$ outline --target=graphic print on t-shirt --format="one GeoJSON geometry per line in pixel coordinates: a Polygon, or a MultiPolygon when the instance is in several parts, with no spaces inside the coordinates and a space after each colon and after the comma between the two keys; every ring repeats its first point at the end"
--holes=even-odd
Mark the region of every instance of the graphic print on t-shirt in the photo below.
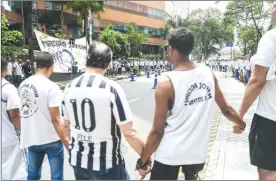
{"type": "Polygon", "coordinates": [[[212,98],[211,90],[210,90],[209,86],[204,83],[203,83],[199,82],[201,83],[196,83],[192,84],[188,90],[188,91],[185,97],[185,106],[189,105],[190,106],[196,103],[198,103],[206,101],[212,98]],[[191,96],[192,94],[196,94],[197,90],[198,91],[201,90],[206,90],[206,93],[203,97],[202,95],[198,96],[197,97],[192,99],[191,96]]]}
{"type": "Polygon", "coordinates": [[[38,92],[35,86],[34,86],[30,84],[24,84],[20,87],[19,94],[20,92],[21,104],[21,108],[22,118],[26,118],[31,117],[36,111],[37,113],[38,107],[38,102],[37,104],[38,96],[38,92]]]}

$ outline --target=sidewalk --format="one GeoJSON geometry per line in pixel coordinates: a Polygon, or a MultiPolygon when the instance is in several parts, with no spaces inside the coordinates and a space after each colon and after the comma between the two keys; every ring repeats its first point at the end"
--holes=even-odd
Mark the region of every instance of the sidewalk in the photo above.
{"type": "MultiPolygon", "coordinates": [[[[246,129],[243,134],[239,135],[234,134],[232,130],[232,123],[223,116],[218,108],[216,109],[215,114],[219,116],[212,121],[219,123],[215,131],[211,131],[211,137],[214,136],[214,141],[210,140],[209,147],[210,145],[209,151],[210,150],[208,158],[206,162],[206,169],[203,174],[203,180],[254,180],[258,179],[257,169],[250,164],[249,154],[248,135],[250,130],[251,124],[252,119],[257,106],[256,101],[247,114],[245,115],[244,120],[247,124],[246,129]]],[[[241,83],[237,81],[233,78],[218,78],[220,86],[223,92],[228,103],[238,110],[242,100],[245,90],[245,86],[241,83]]],[[[227,74],[218,72],[215,74],[219,77],[225,77],[227,74]]]]}

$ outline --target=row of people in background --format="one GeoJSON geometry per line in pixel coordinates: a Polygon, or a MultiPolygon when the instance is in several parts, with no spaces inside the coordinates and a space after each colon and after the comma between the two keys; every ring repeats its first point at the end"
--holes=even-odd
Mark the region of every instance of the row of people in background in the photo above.
{"type": "Polygon", "coordinates": [[[31,63],[30,60],[27,59],[23,62],[20,58],[19,60],[15,60],[13,59],[7,58],[8,62],[8,70],[6,78],[8,81],[12,83],[17,87],[19,86],[23,79],[25,79],[29,77],[33,74],[35,65],[31,63]]]}
{"type": "Polygon", "coordinates": [[[170,68],[170,63],[166,60],[167,61],[159,60],[155,60],[151,61],[147,60],[125,60],[117,59],[113,61],[112,61],[108,67],[107,76],[116,75],[126,74],[130,74],[130,72],[134,67],[138,67],[140,70],[141,71],[145,71],[149,69],[151,71],[155,71],[158,69],[165,70],[169,70],[170,68]]]}
{"type": "Polygon", "coordinates": [[[224,72],[232,72],[233,77],[234,77],[238,80],[246,84],[247,84],[251,75],[252,70],[252,66],[250,62],[250,57],[248,56],[241,56],[239,57],[238,57],[233,60],[224,60],[226,59],[220,60],[210,60],[206,61],[206,65],[210,67],[211,67],[212,70],[224,72]]]}

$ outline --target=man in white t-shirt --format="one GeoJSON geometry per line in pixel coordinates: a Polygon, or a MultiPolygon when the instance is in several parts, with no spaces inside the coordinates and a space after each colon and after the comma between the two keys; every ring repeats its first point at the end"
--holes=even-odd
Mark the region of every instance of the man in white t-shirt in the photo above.
{"type": "Polygon", "coordinates": [[[194,45],[194,37],[191,31],[185,28],[178,28],[171,31],[168,36],[168,56],[170,60],[175,66],[175,70],[168,73],[164,78],[159,81],[155,90],[155,113],[153,125],[148,137],[146,145],[143,151],[142,157],[138,161],[137,166],[141,174],[144,175],[143,167],[146,168],[146,164],[153,152],[155,152],[154,163],[151,174],[151,180],[177,180],[181,166],[185,176],[185,180],[197,180],[199,171],[203,170],[207,155],[208,144],[212,120],[212,111],[215,100],[222,112],[228,119],[238,124],[237,128],[244,129],[246,125],[241,119],[236,111],[226,102],[218,83],[217,78],[207,66],[203,65],[197,65],[188,58],[193,49],[194,45]]]}
{"type": "Polygon", "coordinates": [[[12,73],[13,71],[13,66],[11,61],[9,60],[11,59],[7,59],[8,63],[7,69],[8,67],[8,69],[6,77],[7,81],[10,81],[8,82],[13,83],[12,73]]]}
{"type": "Polygon", "coordinates": [[[15,83],[14,83],[17,88],[20,84],[22,80],[22,71],[20,61],[15,61],[13,64],[13,68],[15,76],[15,83]]]}
{"type": "Polygon", "coordinates": [[[236,59],[235,62],[235,72],[236,80],[239,80],[240,73],[239,72],[240,67],[240,63],[239,59],[236,59]]]}
{"type": "MultiPolygon", "coordinates": [[[[276,180],[276,79],[267,80],[267,75],[270,68],[276,64],[276,28],[274,28],[264,34],[259,43],[256,55],[254,58],[255,60],[255,66],[251,77],[246,88],[241,107],[240,108],[240,116],[243,117],[257,98],[259,95],[259,101],[257,109],[253,119],[249,137],[250,152],[250,156],[251,164],[258,167],[259,180],[276,180]]],[[[276,3],[272,11],[272,22],[276,25],[276,3]]]]}
{"type": "Polygon", "coordinates": [[[2,140],[1,149],[2,157],[1,161],[2,165],[2,171],[1,178],[4,180],[27,180],[27,166],[26,153],[24,149],[22,151],[20,148],[20,130],[21,126],[20,109],[19,111],[20,105],[20,101],[16,87],[10,83],[4,78],[7,74],[8,70],[8,63],[3,56],[1,59],[1,82],[2,96],[1,94],[2,117],[0,134],[2,135],[2,140]]]}
{"type": "Polygon", "coordinates": [[[60,115],[60,110],[62,95],[61,91],[58,85],[51,81],[49,78],[53,72],[54,64],[53,56],[46,52],[39,52],[36,58],[37,66],[37,70],[36,74],[23,81],[19,88],[19,92],[21,104],[21,148],[28,148],[28,180],[39,180],[41,177],[41,169],[44,157],[47,155],[50,164],[51,172],[51,180],[63,180],[64,150],[63,143],[67,150],[69,146],[69,138],[65,136],[63,129],[63,124],[60,115]]]}

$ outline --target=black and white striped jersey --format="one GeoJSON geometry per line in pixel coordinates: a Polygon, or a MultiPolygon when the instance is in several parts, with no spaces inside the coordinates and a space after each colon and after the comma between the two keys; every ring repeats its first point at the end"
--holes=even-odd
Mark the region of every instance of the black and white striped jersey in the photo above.
{"type": "Polygon", "coordinates": [[[90,73],[84,73],[84,74],[74,79],[65,87],[62,105],[62,114],[65,120],[70,120],[70,133],[71,137],[70,144],[70,165],[93,170],[104,170],[112,167],[118,164],[119,161],[123,160],[121,150],[121,132],[119,126],[120,125],[128,123],[132,121],[132,114],[124,92],[118,83],[108,79],[101,75],[90,73]]]}

